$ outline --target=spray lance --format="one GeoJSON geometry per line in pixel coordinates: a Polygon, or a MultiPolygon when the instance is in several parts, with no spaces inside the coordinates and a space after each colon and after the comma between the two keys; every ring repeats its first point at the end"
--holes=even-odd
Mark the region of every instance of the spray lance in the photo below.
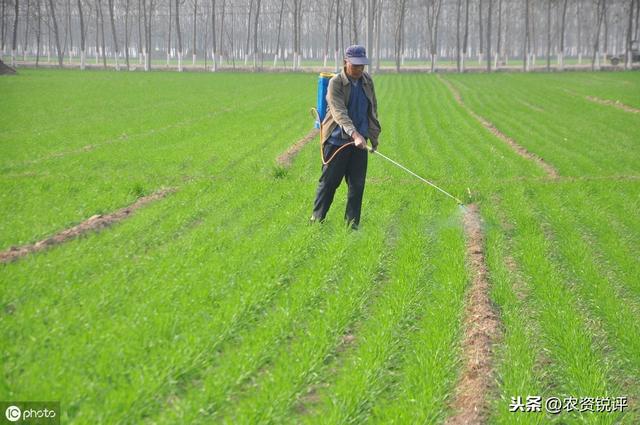
{"type": "MultiPolygon", "coordinates": [[[[311,114],[316,119],[315,128],[320,129],[320,151],[323,164],[327,166],[340,151],[348,146],[356,144],[353,141],[346,144],[337,149],[329,158],[325,160],[323,150],[324,138],[322,132],[322,123],[326,114],[327,107],[326,94],[329,80],[334,75],[330,73],[320,73],[318,87],[317,108],[311,108],[311,114]]],[[[459,199],[428,180],[420,176],[397,162],[369,146],[367,146],[367,150],[372,154],[378,155],[413,176],[444,194],[457,202],[460,206],[464,207],[464,203],[459,199]]]]}

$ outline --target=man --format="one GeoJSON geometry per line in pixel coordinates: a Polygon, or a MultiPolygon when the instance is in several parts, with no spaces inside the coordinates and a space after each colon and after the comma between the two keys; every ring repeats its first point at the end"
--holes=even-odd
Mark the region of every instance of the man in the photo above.
{"type": "Polygon", "coordinates": [[[354,45],[346,48],[342,72],[334,76],[329,82],[327,94],[328,112],[322,124],[323,167],[317,190],[311,221],[323,221],[331,205],[336,190],[344,177],[348,187],[347,204],[344,218],[350,227],[357,230],[360,221],[362,200],[364,190],[367,166],[367,139],[371,141],[372,150],[376,150],[381,129],[377,116],[377,102],[373,82],[370,75],[364,72],[364,67],[369,64],[364,46],[354,45]]]}

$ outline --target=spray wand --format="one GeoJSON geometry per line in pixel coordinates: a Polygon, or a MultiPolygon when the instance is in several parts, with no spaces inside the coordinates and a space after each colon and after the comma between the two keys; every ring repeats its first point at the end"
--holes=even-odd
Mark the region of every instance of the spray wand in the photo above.
{"type": "Polygon", "coordinates": [[[455,200],[459,205],[464,206],[463,202],[454,196],[444,190],[433,183],[422,177],[413,172],[402,165],[381,153],[369,146],[367,148],[371,154],[376,154],[380,156],[410,174],[431,186],[451,198],[455,200]]]}

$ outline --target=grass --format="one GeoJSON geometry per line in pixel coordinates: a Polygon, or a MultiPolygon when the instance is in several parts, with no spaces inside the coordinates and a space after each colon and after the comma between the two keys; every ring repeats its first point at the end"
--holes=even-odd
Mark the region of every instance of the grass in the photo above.
{"type": "MultiPolygon", "coordinates": [[[[65,423],[441,423],[449,416],[462,366],[463,311],[469,281],[460,211],[452,201],[376,156],[370,156],[361,230],[354,232],[344,227],[345,188],[340,188],[326,224],[310,226],[307,222],[320,169],[316,142],[304,148],[289,168],[274,165],[275,158],[311,129],[308,107],[315,101],[315,79],[307,75],[82,72],[71,70],[22,70],[19,75],[0,79],[0,184],[0,249],[35,242],[96,214],[112,212],[164,187],[176,188],[168,197],[144,207],[123,222],[0,267],[0,334],[3,338],[1,400],[60,400],[65,423]]],[[[491,423],[637,423],[640,391],[638,254],[640,186],[638,182],[638,115],[585,99],[590,95],[638,106],[640,83],[635,73],[446,75],[470,108],[560,171],[560,179],[550,180],[538,165],[519,156],[477,122],[435,76],[410,74],[376,76],[382,132],[380,151],[454,194],[477,202],[483,217],[491,295],[501,321],[501,336],[494,348],[495,385],[487,394],[491,423]],[[630,397],[625,413],[511,413],[508,409],[512,396],[630,397]]]]}

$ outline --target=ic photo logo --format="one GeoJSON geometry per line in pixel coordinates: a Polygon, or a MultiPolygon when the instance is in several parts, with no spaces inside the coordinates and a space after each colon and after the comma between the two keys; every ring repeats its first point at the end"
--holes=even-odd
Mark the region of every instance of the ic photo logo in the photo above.
{"type": "Polygon", "coordinates": [[[7,408],[5,412],[5,416],[8,421],[13,422],[20,420],[21,416],[21,411],[19,407],[15,406],[12,405],[7,408]]]}
{"type": "Polygon", "coordinates": [[[4,418],[0,415],[0,424],[39,425],[60,425],[60,401],[0,401],[0,412],[4,411],[4,418]]]}

